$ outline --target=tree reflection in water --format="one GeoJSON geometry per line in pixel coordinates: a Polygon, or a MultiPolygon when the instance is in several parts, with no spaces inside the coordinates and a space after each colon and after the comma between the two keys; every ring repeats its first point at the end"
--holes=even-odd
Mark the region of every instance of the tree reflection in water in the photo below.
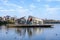
{"type": "Polygon", "coordinates": [[[2,26],[0,26],[0,31],[2,28],[2,26]]]}

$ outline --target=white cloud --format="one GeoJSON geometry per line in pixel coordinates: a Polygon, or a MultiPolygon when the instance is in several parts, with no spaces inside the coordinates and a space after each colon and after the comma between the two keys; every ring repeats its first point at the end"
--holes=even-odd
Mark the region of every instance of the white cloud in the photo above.
{"type": "Polygon", "coordinates": [[[20,0],[20,1],[23,5],[24,3],[25,2],[20,0]]]}
{"type": "Polygon", "coordinates": [[[37,2],[40,2],[42,0],[37,0],[37,2]]]}
{"type": "Polygon", "coordinates": [[[9,15],[20,15],[21,16],[21,15],[23,16],[27,14],[30,13],[29,9],[23,8],[23,7],[15,4],[12,4],[12,3],[7,2],[7,0],[3,0],[1,1],[3,4],[1,4],[1,6],[0,6],[0,13],[3,13],[0,15],[5,14],[6,16],[8,13],[9,15]],[[4,7],[4,6],[6,6],[4,7]],[[3,6],[2,6],[3,5],[3,6]],[[5,7],[6,7],[6,8],[5,7]]]}
{"type": "Polygon", "coordinates": [[[50,6],[46,4],[47,5],[44,5],[45,8],[49,8],[50,6]]]}
{"type": "Polygon", "coordinates": [[[5,10],[0,10],[0,12],[11,12],[16,10],[13,9],[8,9],[10,10],[3,9],[5,10]]]}
{"type": "Polygon", "coordinates": [[[57,12],[57,8],[46,8],[47,13],[51,14],[55,14],[57,12]]]}
{"type": "Polygon", "coordinates": [[[0,0],[1,2],[6,3],[9,1],[7,0],[0,0]]]}
{"type": "Polygon", "coordinates": [[[59,9],[60,11],[60,8],[47,8],[47,12],[51,14],[55,14],[54,15],[58,13],[59,11],[60,13],[59,9]]]}
{"type": "Polygon", "coordinates": [[[46,11],[49,13],[53,13],[54,15],[57,11],[58,10],[60,9],[60,8],[55,8],[57,7],[52,8],[48,5],[45,5],[46,11]]]}
{"type": "Polygon", "coordinates": [[[36,8],[36,7],[33,3],[29,5],[29,9],[32,10],[36,8]]]}
{"type": "MultiPolygon", "coordinates": [[[[29,5],[29,9],[26,9],[21,6],[15,4],[7,3],[9,2],[4,2],[4,0],[2,1],[3,2],[3,6],[4,5],[9,8],[7,9],[4,7],[2,7],[2,9],[0,11],[1,12],[9,13],[10,11],[10,13],[13,12],[21,14],[25,14],[32,13],[30,10],[30,9],[34,9],[36,6],[32,3],[33,4],[29,5]]],[[[5,0],[5,1],[9,1],[7,0],[5,0]]]]}
{"type": "Polygon", "coordinates": [[[59,14],[60,10],[60,8],[55,7],[51,7],[48,5],[43,5],[45,6],[43,10],[44,11],[44,15],[49,17],[53,17],[53,18],[57,15],[59,14]]]}
{"type": "Polygon", "coordinates": [[[35,8],[35,7],[32,3],[30,6],[31,8],[35,8]]]}
{"type": "Polygon", "coordinates": [[[1,9],[0,12],[6,12],[4,13],[12,12],[16,12],[20,14],[26,14],[29,10],[28,9],[20,8],[16,8],[16,10],[14,9],[1,9]]]}
{"type": "Polygon", "coordinates": [[[59,20],[60,8],[46,8],[46,14],[44,14],[48,17],[46,18],[53,19],[57,19],[58,18],[59,20]]]}
{"type": "Polygon", "coordinates": [[[32,0],[35,2],[40,2],[42,0],[32,0]]]}
{"type": "Polygon", "coordinates": [[[45,0],[50,2],[53,1],[60,1],[60,0],[45,0]]]}
{"type": "Polygon", "coordinates": [[[0,10],[5,8],[1,7],[0,6],[0,10]]]}
{"type": "Polygon", "coordinates": [[[23,7],[15,4],[7,3],[5,4],[3,4],[9,7],[14,7],[19,8],[23,8],[23,7]]]}
{"type": "Polygon", "coordinates": [[[48,12],[46,13],[52,13],[56,10],[53,10],[56,8],[50,8],[50,6],[46,4],[45,6],[44,4],[45,9],[47,10],[44,10],[48,12]]]}

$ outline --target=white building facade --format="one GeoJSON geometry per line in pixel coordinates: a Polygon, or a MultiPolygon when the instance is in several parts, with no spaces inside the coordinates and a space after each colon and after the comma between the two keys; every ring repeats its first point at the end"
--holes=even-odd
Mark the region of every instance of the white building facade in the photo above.
{"type": "Polygon", "coordinates": [[[43,20],[32,16],[29,16],[29,18],[32,18],[32,22],[30,23],[35,24],[43,24],[43,20]]]}

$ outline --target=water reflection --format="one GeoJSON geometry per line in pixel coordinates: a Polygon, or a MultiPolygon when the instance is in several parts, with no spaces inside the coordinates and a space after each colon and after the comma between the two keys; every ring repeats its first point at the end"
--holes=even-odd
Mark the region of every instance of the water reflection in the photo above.
{"type": "Polygon", "coordinates": [[[21,36],[25,36],[26,34],[27,33],[29,37],[33,36],[34,35],[40,35],[38,34],[42,33],[43,29],[39,28],[16,28],[16,33],[21,36]]]}
{"type": "Polygon", "coordinates": [[[26,30],[25,28],[16,28],[16,30],[15,30],[17,34],[21,36],[25,36],[26,30]]]}
{"type": "Polygon", "coordinates": [[[27,32],[28,36],[37,35],[41,33],[42,33],[43,29],[41,28],[20,28],[10,27],[12,28],[4,26],[0,26],[0,30],[5,30],[7,34],[9,31],[10,30],[13,28],[12,32],[14,30],[15,33],[21,36],[25,36],[27,32]]]}
{"type": "Polygon", "coordinates": [[[3,25],[4,26],[0,26],[0,40],[60,40],[60,30],[59,32],[60,28],[60,23],[59,25],[55,25],[54,28],[39,28],[41,27],[37,28],[38,27],[32,28],[24,28],[12,27],[7,27],[3,25]]]}
{"type": "MultiPolygon", "coordinates": [[[[44,30],[44,28],[39,28],[41,27],[37,28],[38,27],[32,28],[24,28],[12,27],[0,26],[0,32],[1,34],[0,35],[2,35],[3,36],[2,40],[3,38],[4,40],[4,36],[7,37],[8,39],[9,40],[9,38],[13,39],[14,40],[13,38],[17,39],[18,38],[20,39],[18,40],[25,38],[32,38],[33,36],[42,34],[44,30]]],[[[2,36],[0,36],[0,37],[1,37],[2,36]]]]}

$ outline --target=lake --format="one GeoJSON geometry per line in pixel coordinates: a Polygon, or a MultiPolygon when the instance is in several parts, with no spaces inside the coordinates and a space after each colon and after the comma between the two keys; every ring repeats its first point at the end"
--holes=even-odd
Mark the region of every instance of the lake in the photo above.
{"type": "Polygon", "coordinates": [[[55,25],[51,27],[53,28],[42,28],[38,27],[32,28],[24,28],[12,27],[0,26],[0,40],[60,40],[60,24],[53,24],[55,25]]]}

